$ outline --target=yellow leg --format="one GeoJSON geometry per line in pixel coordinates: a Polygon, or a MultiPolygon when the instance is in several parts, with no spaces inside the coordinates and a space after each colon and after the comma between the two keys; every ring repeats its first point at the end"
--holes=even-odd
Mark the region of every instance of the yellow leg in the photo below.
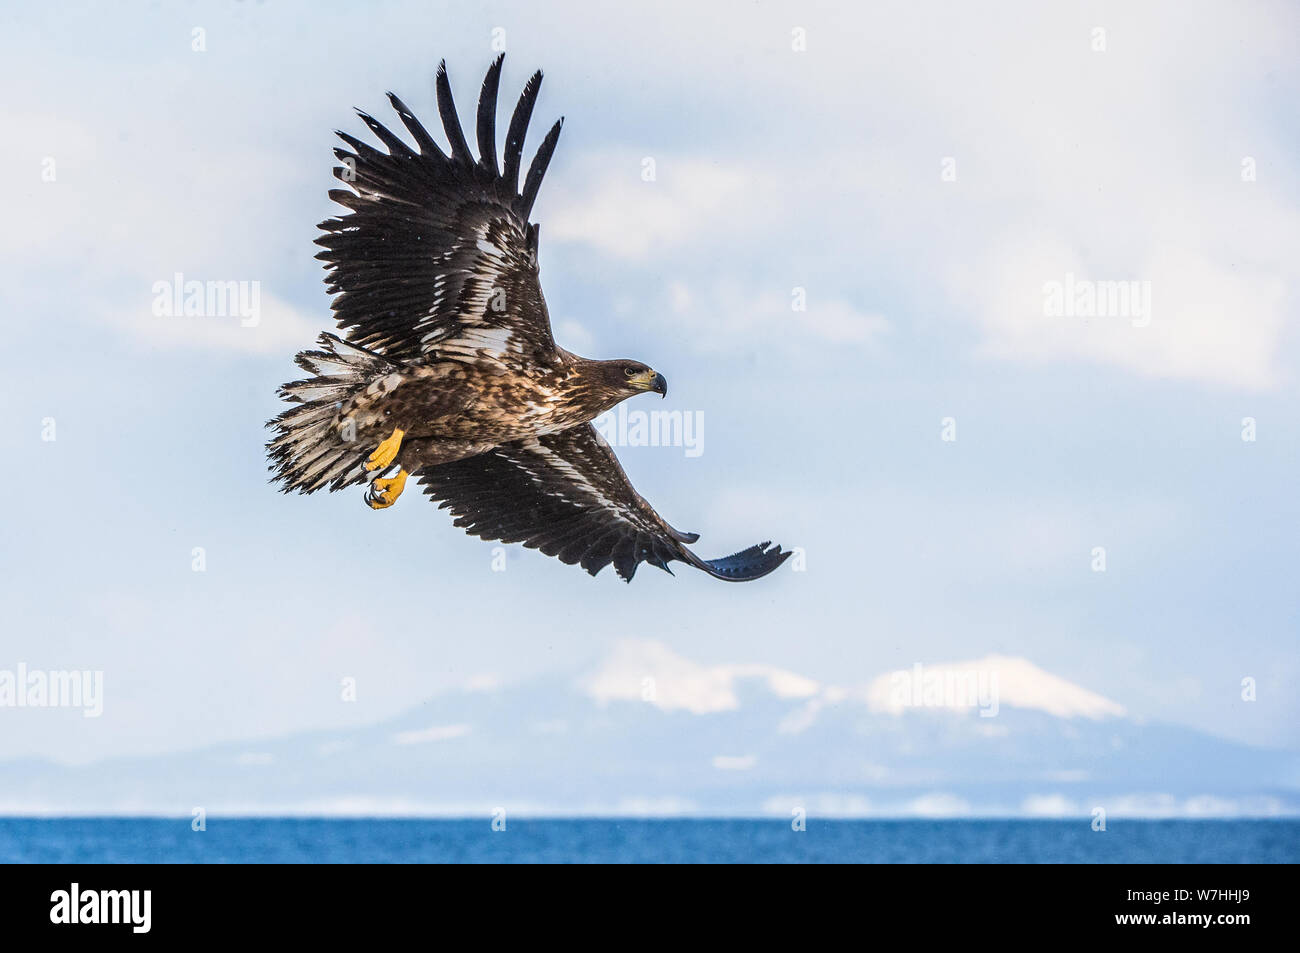
{"type": "Polygon", "coordinates": [[[408,473],[403,469],[394,477],[390,479],[378,478],[372,481],[365,498],[368,505],[373,509],[380,509],[390,507],[403,492],[408,473]]]}
{"type": "Polygon", "coordinates": [[[381,442],[377,448],[369,457],[365,467],[368,471],[387,468],[395,459],[399,451],[404,434],[403,430],[395,428],[391,436],[381,442]]]}

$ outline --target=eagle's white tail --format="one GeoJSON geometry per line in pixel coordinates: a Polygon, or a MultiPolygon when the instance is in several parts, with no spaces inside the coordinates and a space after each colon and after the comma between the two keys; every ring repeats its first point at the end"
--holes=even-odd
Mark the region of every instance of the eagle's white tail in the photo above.
{"type": "Polygon", "coordinates": [[[294,405],[267,424],[276,434],[266,445],[274,481],[281,481],[284,493],[294,489],[307,494],[327,486],[332,490],[366,482],[372,474],[365,470],[366,448],[355,439],[359,422],[348,412],[355,399],[364,394],[371,381],[397,369],[396,365],[384,357],[325,332],[319,339],[320,350],[300,352],[295,362],[313,377],[281,386],[278,394],[294,405]]]}

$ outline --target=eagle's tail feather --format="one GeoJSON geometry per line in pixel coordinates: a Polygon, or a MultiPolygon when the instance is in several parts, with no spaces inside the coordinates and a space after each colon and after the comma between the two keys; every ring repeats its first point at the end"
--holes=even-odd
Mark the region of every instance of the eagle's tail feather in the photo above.
{"type": "Polygon", "coordinates": [[[283,385],[278,395],[294,405],[266,424],[275,434],[266,446],[274,481],[280,481],[284,492],[310,493],[327,486],[331,491],[366,482],[374,475],[365,471],[366,449],[355,440],[356,423],[349,418],[345,405],[355,396],[363,392],[376,377],[395,370],[398,366],[383,356],[325,332],[319,339],[321,350],[305,351],[296,356],[296,363],[313,377],[283,385]]]}

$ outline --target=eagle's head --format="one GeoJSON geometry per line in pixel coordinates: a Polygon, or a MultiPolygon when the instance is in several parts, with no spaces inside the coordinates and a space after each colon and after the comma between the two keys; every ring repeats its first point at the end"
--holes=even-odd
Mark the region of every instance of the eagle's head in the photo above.
{"type": "Polygon", "coordinates": [[[588,420],[610,410],[627,398],[646,392],[652,392],[666,397],[667,383],[665,378],[643,363],[631,359],[597,360],[577,358],[575,367],[565,383],[565,399],[588,420]]]}
{"type": "Polygon", "coordinates": [[[591,362],[585,375],[587,384],[600,394],[603,403],[611,407],[629,397],[646,392],[652,392],[666,397],[667,386],[666,379],[643,363],[627,359],[591,362]]]}
{"type": "Polygon", "coordinates": [[[629,360],[602,362],[608,365],[605,371],[607,379],[614,388],[623,391],[625,396],[632,396],[636,394],[649,391],[666,398],[667,385],[665,377],[644,364],[629,360]]]}

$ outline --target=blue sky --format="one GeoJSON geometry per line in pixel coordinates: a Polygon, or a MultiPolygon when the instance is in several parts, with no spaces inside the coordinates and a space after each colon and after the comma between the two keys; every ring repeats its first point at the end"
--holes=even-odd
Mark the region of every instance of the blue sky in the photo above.
{"type": "Polygon", "coordinates": [[[653,639],[704,665],[771,665],[822,681],[868,682],[892,668],[1010,655],[1122,705],[1130,714],[1255,744],[1300,747],[1297,453],[1296,249],[1300,247],[1296,12],[1285,5],[1004,4],[979,12],[945,4],[803,5],[496,6],[251,4],[7,10],[0,36],[7,204],[0,404],[5,547],[0,548],[0,665],[103,670],[105,715],[90,721],[71,711],[0,711],[0,756],[80,761],[378,721],[445,689],[584,670],[626,638],[653,639]],[[630,587],[510,547],[506,572],[492,572],[492,545],[468,538],[415,492],[376,514],[353,493],[285,498],[268,486],[261,443],[293,354],[332,326],[313,239],[330,206],[332,129],[363,133],[353,105],[389,117],[383,93],[393,89],[433,127],[432,72],[445,56],[465,116],[493,51],[494,29],[505,30],[504,102],[538,66],[547,71],[534,122],[567,121],[533,216],[542,224],[542,279],[560,343],[592,357],[639,357],[671,380],[668,407],[704,414],[704,454],[660,447],[619,451],[639,491],[712,557],[769,537],[806,551],[806,569],[735,587],[683,569],[674,579],[645,566],[630,587]],[[260,281],[262,321],[154,316],[151,287],[179,271],[194,279],[260,281]],[[1042,287],[1065,278],[1150,282],[1151,323],[1046,317],[1042,287]],[[340,678],[357,678],[359,702],[339,704],[340,678]],[[1241,702],[1242,678],[1257,679],[1258,701],[1241,702]],[[1092,572],[1093,547],[1106,548],[1106,572],[1092,572]],[[790,309],[794,288],[806,290],[807,311],[790,309]],[[1244,417],[1257,421],[1257,440],[1241,440],[1244,417]]]}

